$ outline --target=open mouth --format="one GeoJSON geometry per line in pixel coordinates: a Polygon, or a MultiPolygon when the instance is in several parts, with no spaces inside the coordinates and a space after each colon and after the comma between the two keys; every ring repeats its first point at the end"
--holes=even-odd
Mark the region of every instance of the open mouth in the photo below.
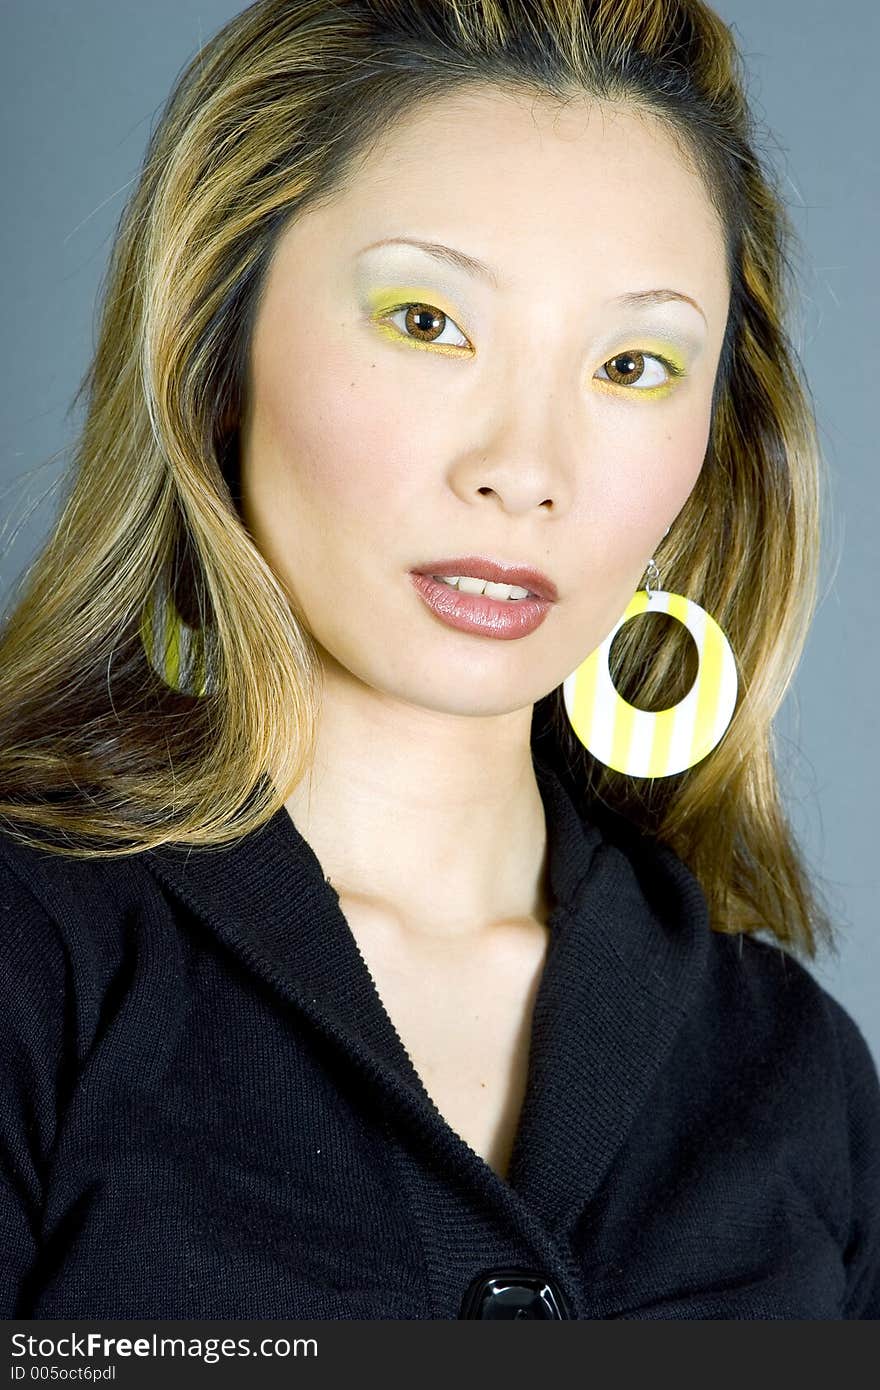
{"type": "Polygon", "coordinates": [[[497,601],[518,602],[528,598],[538,598],[536,594],[522,586],[511,585],[480,580],[463,576],[457,577],[445,577],[441,575],[430,575],[433,579],[457,591],[474,595],[484,595],[497,601]]]}
{"type": "Polygon", "coordinates": [[[460,582],[452,583],[442,577],[411,571],[410,577],[422,600],[437,619],[448,627],[486,637],[513,639],[528,635],[542,623],[553,606],[553,601],[538,597],[516,586],[490,584],[475,580],[470,581],[471,591],[460,582]],[[491,590],[502,590],[501,597],[496,597],[491,590]]]}

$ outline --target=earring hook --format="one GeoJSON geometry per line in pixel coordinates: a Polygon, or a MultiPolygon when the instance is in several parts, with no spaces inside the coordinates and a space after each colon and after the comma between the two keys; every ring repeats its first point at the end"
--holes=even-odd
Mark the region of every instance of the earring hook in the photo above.
{"type": "Polygon", "coordinates": [[[651,586],[652,573],[655,579],[654,589],[655,593],[659,589],[660,573],[653,557],[649,560],[647,568],[648,572],[645,582],[645,587],[649,603],[652,595],[651,586]]]}

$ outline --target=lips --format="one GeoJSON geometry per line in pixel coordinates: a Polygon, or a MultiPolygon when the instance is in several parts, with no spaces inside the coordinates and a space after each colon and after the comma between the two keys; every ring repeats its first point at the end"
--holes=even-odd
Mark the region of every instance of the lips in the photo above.
{"type": "Polygon", "coordinates": [[[527,589],[533,595],[554,603],[558,598],[558,591],[552,580],[546,575],[530,566],[510,565],[475,556],[466,556],[441,559],[415,567],[410,573],[432,576],[468,575],[486,581],[516,585],[527,589]]]}
{"type": "Polygon", "coordinates": [[[528,636],[542,624],[553,607],[552,601],[534,596],[515,599],[496,599],[484,594],[472,594],[449,585],[427,574],[413,571],[410,576],[412,583],[423,602],[436,618],[447,627],[484,638],[514,640],[528,636]]]}

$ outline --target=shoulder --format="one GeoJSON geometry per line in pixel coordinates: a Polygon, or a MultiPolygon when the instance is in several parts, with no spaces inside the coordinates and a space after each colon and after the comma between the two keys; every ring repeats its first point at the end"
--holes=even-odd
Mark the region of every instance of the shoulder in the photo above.
{"type": "Polygon", "coordinates": [[[98,860],[80,858],[24,844],[0,827],[0,1011],[14,994],[47,1015],[55,1015],[57,1028],[64,1026],[68,1045],[82,1057],[89,1051],[99,1033],[108,995],[132,976],[139,949],[150,894],[157,893],[155,881],[136,856],[98,860]]]}
{"type": "MultiPolygon", "coordinates": [[[[751,936],[727,936],[713,932],[708,1008],[716,1010],[717,1047],[737,1053],[742,1064],[731,1072],[749,1095],[748,1109],[755,1120],[755,1133],[777,1132],[784,1143],[785,1163],[811,1208],[837,1233],[846,1280],[845,1318],[880,1318],[880,1074],[864,1033],[846,1008],[815,978],[807,966],[779,945],[751,936]]],[[[740,1100],[731,1098],[734,1111],[740,1100]]]]}
{"type": "Polygon", "coordinates": [[[52,1000],[61,1002],[66,987],[67,963],[63,937],[55,917],[36,889],[35,878],[29,863],[30,852],[0,833],[0,1014],[7,1025],[20,1010],[25,1019],[40,999],[40,1012],[44,1014],[50,1009],[52,1000]]]}
{"type": "Polygon", "coordinates": [[[708,958],[706,1007],[723,1020],[726,1035],[768,1065],[781,1068],[790,1085],[801,1085],[812,1104],[847,1103],[853,1093],[880,1100],[880,1084],[877,1067],[866,1040],[856,1021],[804,962],[778,943],[749,934],[726,934],[712,930],[708,958]]]}
{"type": "Polygon", "coordinates": [[[0,900],[8,913],[13,909],[23,911],[34,920],[51,919],[65,938],[74,938],[79,934],[100,936],[103,927],[124,917],[131,907],[156,890],[155,881],[139,854],[85,858],[20,842],[0,824],[0,900]]]}
{"type": "Polygon", "coordinates": [[[713,930],[711,938],[710,967],[716,990],[725,994],[730,1007],[739,1011],[754,1024],[759,1017],[765,1021],[762,1030],[786,1031],[807,1047],[824,1051],[824,1060],[838,1066],[842,1076],[877,1077],[877,1069],[865,1037],[848,1011],[814,975],[808,965],[779,943],[748,934],[725,934],[713,930]]]}
{"type": "Polygon", "coordinates": [[[859,1158],[870,1148],[870,1160],[876,1170],[878,1216],[880,1220],[880,1071],[862,1029],[843,1004],[813,976],[808,967],[778,946],[750,937],[733,949],[737,963],[738,977],[749,998],[759,1004],[765,1017],[778,1017],[780,1028],[787,1028],[805,1060],[805,1074],[821,1083],[813,1099],[817,1108],[826,1109],[832,1096],[838,1100],[846,1118],[850,1154],[859,1158]]]}

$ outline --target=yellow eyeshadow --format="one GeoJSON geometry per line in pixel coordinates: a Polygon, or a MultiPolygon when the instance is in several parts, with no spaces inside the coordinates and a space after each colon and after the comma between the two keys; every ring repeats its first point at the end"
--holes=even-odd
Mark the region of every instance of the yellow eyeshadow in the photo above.
{"type": "Polygon", "coordinates": [[[637,384],[628,386],[622,385],[603,377],[593,377],[593,384],[618,396],[624,394],[651,399],[661,398],[670,394],[687,373],[686,363],[680,352],[672,345],[668,343],[658,344],[657,339],[652,342],[643,338],[635,337],[631,346],[619,349],[604,360],[603,365],[628,352],[640,353],[647,357],[659,358],[664,369],[669,372],[671,367],[677,373],[666,381],[655,387],[642,387],[637,384]]]}
{"type": "Polygon", "coordinates": [[[436,290],[415,284],[405,284],[389,288],[379,288],[367,291],[365,295],[371,318],[377,330],[390,340],[423,351],[427,350],[439,354],[459,356],[471,353],[472,349],[456,344],[441,344],[421,341],[411,337],[388,323],[376,322],[406,304],[424,304],[438,309],[454,321],[456,327],[464,334],[456,311],[446,308],[436,290]]]}
{"type": "Polygon", "coordinates": [[[686,362],[679,350],[673,345],[633,334],[631,341],[618,348],[607,357],[605,361],[613,361],[616,357],[630,353],[639,353],[649,356],[664,358],[677,371],[684,375],[687,369],[686,362]]]}
{"type": "Polygon", "coordinates": [[[642,387],[637,384],[633,385],[620,384],[603,377],[593,377],[592,385],[607,392],[612,393],[618,398],[623,394],[635,397],[653,399],[667,395],[676,388],[678,379],[676,378],[654,387],[642,387]]]}
{"type": "MultiPolygon", "coordinates": [[[[457,345],[423,342],[413,338],[387,323],[377,321],[408,304],[423,304],[436,308],[452,319],[457,327],[464,333],[456,311],[445,307],[436,289],[413,283],[367,290],[365,296],[373,325],[390,340],[424,351],[457,356],[468,353],[471,349],[457,345]]],[[[656,387],[623,386],[605,378],[592,378],[599,387],[609,389],[619,396],[622,392],[652,398],[668,395],[687,371],[685,360],[673,345],[665,343],[660,347],[634,335],[632,346],[619,349],[604,361],[611,361],[616,356],[629,351],[665,357],[678,374],[670,380],[656,387]]]]}
{"type": "MultiPolygon", "coordinates": [[[[681,374],[685,373],[687,369],[685,360],[677,350],[670,344],[664,344],[660,349],[653,349],[649,346],[646,351],[650,352],[656,350],[661,352],[681,374]]],[[[645,347],[642,343],[639,348],[639,351],[645,351],[645,347]]]]}
{"type": "Polygon", "coordinates": [[[437,291],[414,285],[405,285],[392,288],[385,288],[368,291],[366,296],[371,315],[376,316],[392,311],[404,303],[426,304],[440,309],[450,317],[455,318],[455,313],[438,302],[437,291]]]}

